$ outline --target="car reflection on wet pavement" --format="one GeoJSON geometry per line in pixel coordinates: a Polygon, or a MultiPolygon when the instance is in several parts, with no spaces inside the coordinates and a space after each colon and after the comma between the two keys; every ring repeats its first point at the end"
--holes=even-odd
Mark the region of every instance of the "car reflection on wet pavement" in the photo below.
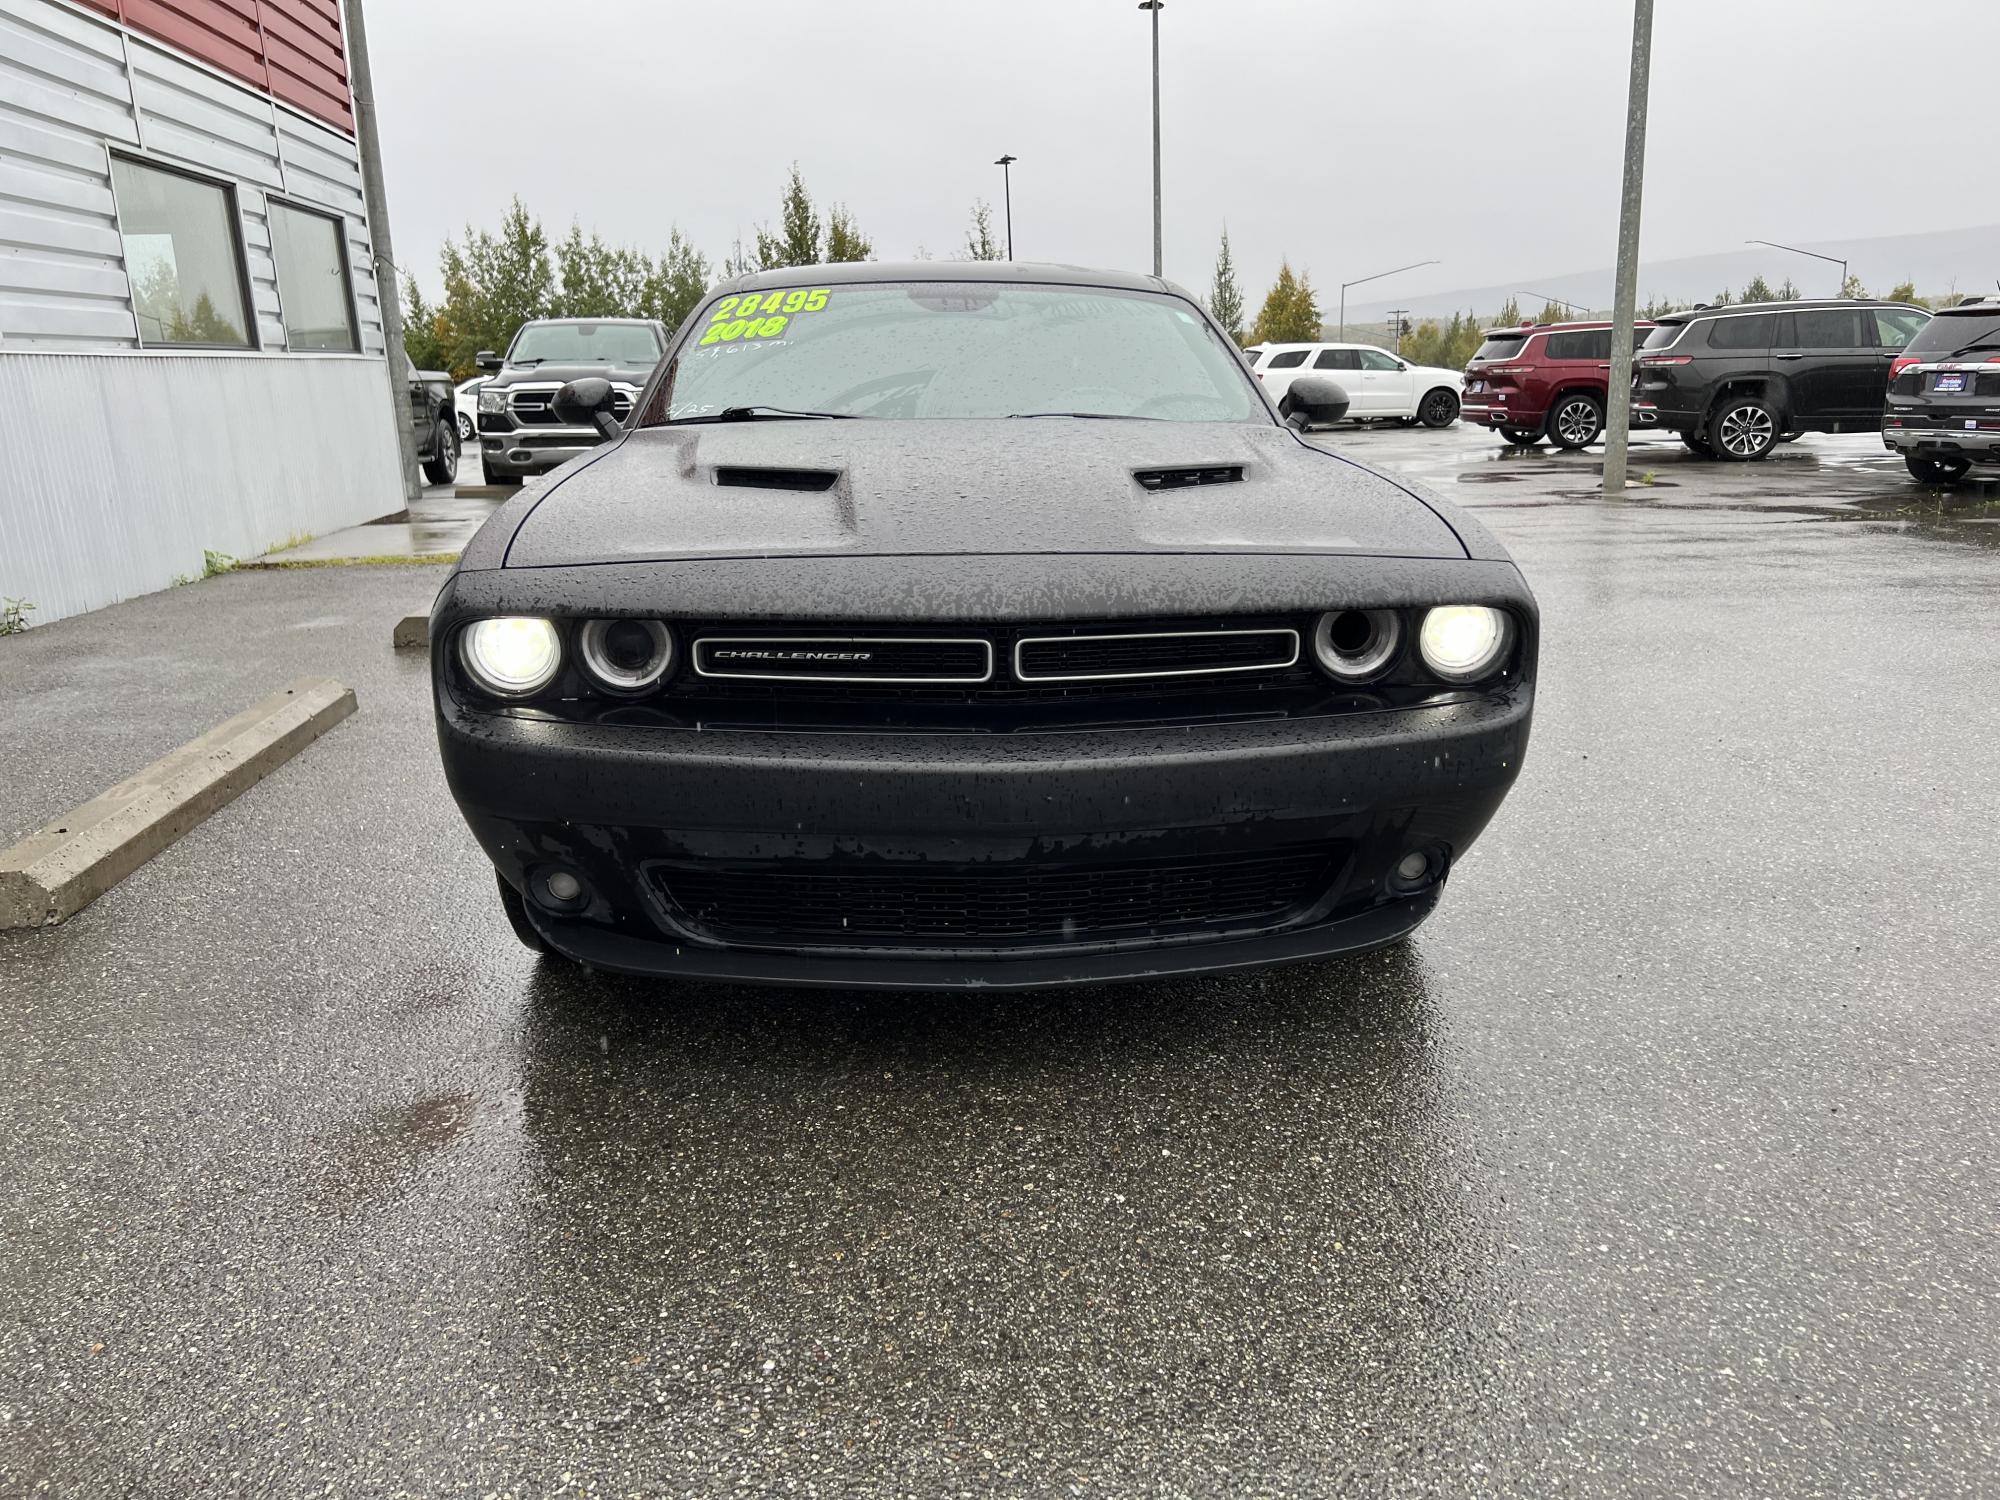
{"type": "Polygon", "coordinates": [[[1322,441],[1468,503],[1522,560],[1546,611],[1540,722],[1518,789],[1412,944],[1360,959],[1245,976],[1057,994],[918,996],[665,987],[537,963],[510,936],[436,769],[424,663],[388,653],[388,624],[438,579],[413,567],[233,575],[29,633],[0,651],[0,695],[42,729],[13,748],[1,835],[14,835],[240,706],[243,683],[325,670],[357,686],[363,713],[59,930],[0,936],[10,1044],[0,1055],[0,1493],[711,1494],[1977,1495],[1992,1484],[2000,1316],[1994,974],[2000,971],[2000,895],[1986,878],[2000,790],[1992,488],[1926,492],[1867,440],[1810,437],[1767,464],[1728,468],[1641,443],[1632,502],[1595,499],[1597,454],[1509,456],[1488,433],[1338,430],[1322,441]]]}

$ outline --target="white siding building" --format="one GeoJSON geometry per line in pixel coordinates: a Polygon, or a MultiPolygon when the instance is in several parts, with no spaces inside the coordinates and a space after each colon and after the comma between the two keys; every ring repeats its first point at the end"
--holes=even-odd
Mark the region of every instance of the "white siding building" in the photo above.
{"type": "Polygon", "coordinates": [[[158,36],[125,19],[123,0],[0,0],[0,597],[32,601],[36,624],[105,605],[201,572],[205,550],[248,558],[294,537],[359,523],[400,507],[403,493],[375,274],[335,0],[184,0],[158,36]]]}

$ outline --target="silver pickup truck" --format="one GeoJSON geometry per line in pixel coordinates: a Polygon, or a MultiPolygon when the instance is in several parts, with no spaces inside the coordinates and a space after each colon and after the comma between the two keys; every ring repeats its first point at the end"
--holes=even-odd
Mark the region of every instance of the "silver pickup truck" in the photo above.
{"type": "Polygon", "coordinates": [[[560,425],[553,410],[555,394],[568,382],[587,377],[605,378],[614,386],[615,416],[622,422],[665,349],[669,331],[659,322],[633,319],[534,320],[521,326],[505,355],[483,350],[476,358],[480,370],[493,372],[478,395],[478,435],[487,483],[510,487],[592,449],[603,440],[598,430],[560,425]]]}

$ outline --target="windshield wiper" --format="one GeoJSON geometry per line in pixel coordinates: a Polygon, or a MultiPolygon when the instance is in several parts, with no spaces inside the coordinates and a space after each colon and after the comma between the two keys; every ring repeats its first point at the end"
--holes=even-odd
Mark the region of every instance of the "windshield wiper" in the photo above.
{"type": "Polygon", "coordinates": [[[520,367],[533,367],[538,366],[545,361],[545,357],[515,358],[507,363],[520,367]]]}
{"type": "Polygon", "coordinates": [[[851,419],[853,414],[788,409],[765,405],[743,405],[724,408],[713,420],[728,422],[762,420],[803,419],[820,420],[851,419]]]}
{"type": "Polygon", "coordinates": [[[1011,419],[1063,418],[1097,420],[1136,420],[1153,421],[1164,420],[1159,418],[1138,416],[1131,414],[1082,411],[1044,411],[1008,414],[1011,419]]]}
{"type": "Polygon", "coordinates": [[[2000,348],[2000,340],[1980,340],[1962,347],[1941,358],[1946,360],[1954,359],[1962,355],[1976,351],[2000,348]]]}

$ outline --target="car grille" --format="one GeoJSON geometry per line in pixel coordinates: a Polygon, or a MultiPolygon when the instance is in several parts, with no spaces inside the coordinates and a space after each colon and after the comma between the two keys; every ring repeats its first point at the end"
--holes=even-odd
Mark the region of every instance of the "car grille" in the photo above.
{"type": "MultiPolygon", "coordinates": [[[[517,423],[526,426],[559,426],[554,411],[554,402],[560,388],[515,389],[510,396],[510,409],[517,423]]],[[[612,414],[622,423],[630,415],[633,399],[630,393],[620,389],[613,392],[612,414]]]]}
{"type": "Polygon", "coordinates": [[[1266,931],[1307,916],[1331,886],[1338,850],[1318,845],[1273,851],[1189,857],[1170,861],[1049,865],[1021,862],[963,866],[916,863],[833,871],[778,864],[747,866],[657,865],[649,871],[663,897],[687,929],[719,941],[749,946],[957,949],[971,947],[1078,946],[1140,942],[1184,932],[1266,931]]]}
{"type": "Polygon", "coordinates": [[[1084,635],[1023,638],[1015,646],[1015,676],[1024,683],[1157,678],[1286,669],[1298,662],[1301,642],[1297,630],[1281,628],[1267,630],[1084,635]]]}

